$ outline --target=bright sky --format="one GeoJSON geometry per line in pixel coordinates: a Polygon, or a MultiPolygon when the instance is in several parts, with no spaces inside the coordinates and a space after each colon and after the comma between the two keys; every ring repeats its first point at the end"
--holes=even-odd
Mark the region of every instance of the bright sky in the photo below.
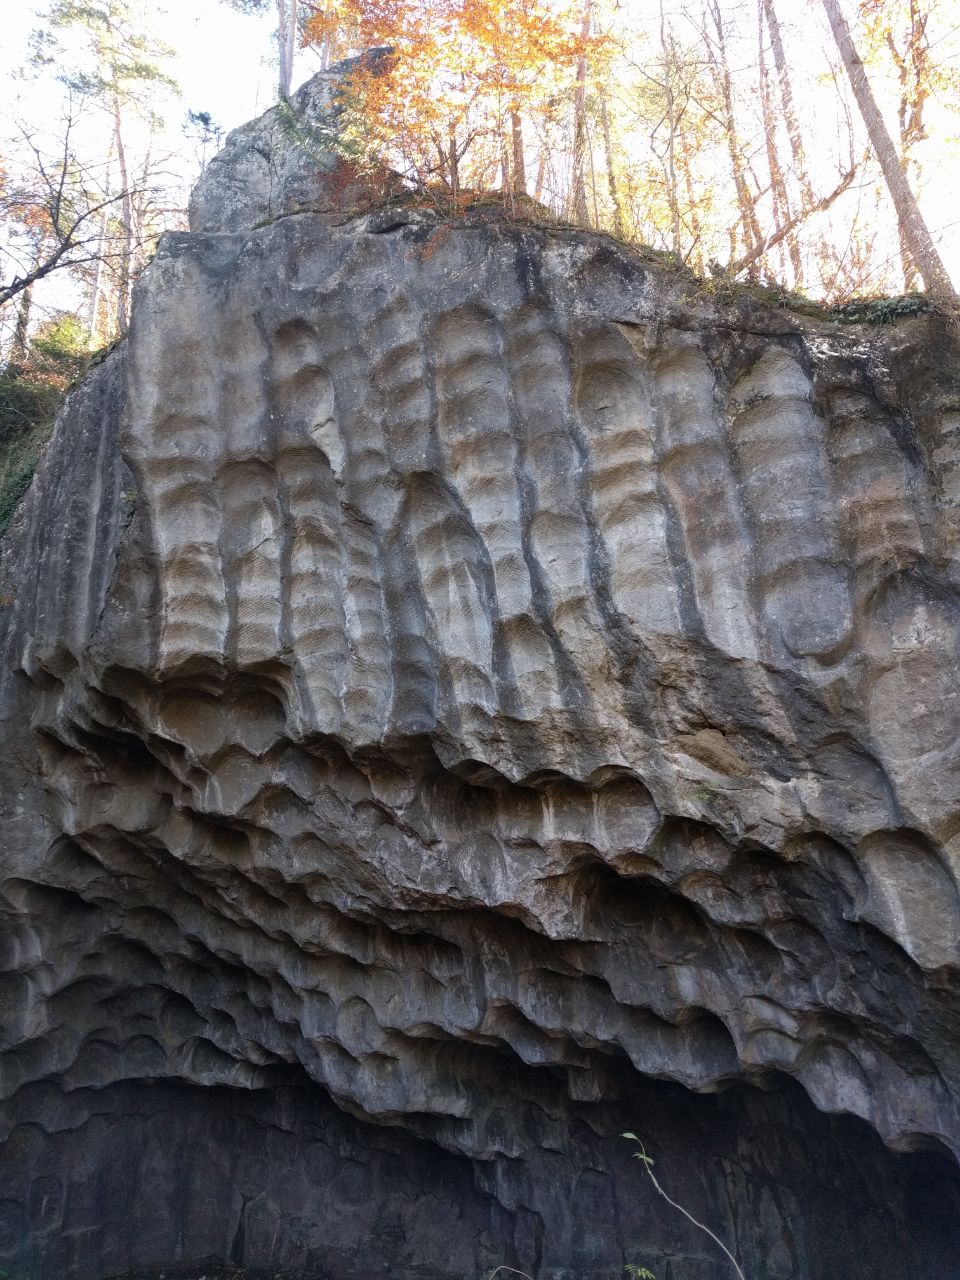
{"type": "MultiPolygon", "coordinates": [[[[176,52],[166,69],[181,85],[183,95],[163,108],[168,124],[166,137],[153,148],[180,157],[171,162],[182,175],[180,185],[184,187],[188,163],[194,177],[199,165],[193,163],[196,144],[186,139],[182,127],[187,110],[208,112],[226,132],[270,107],[276,99],[275,8],[272,2],[260,18],[238,14],[223,0],[157,0],[152,9],[156,31],[176,52]]],[[[785,0],[781,3],[788,57],[799,96],[808,153],[818,190],[829,191],[836,181],[833,134],[846,128],[833,86],[825,83],[824,28],[820,6],[807,0],[785,0]]],[[[51,73],[35,79],[16,79],[16,71],[28,61],[30,32],[42,22],[38,15],[49,0],[7,0],[4,15],[4,41],[0,53],[0,149],[16,118],[30,121],[39,131],[55,127],[59,113],[58,92],[51,93],[51,73]]],[[[957,204],[958,120],[932,100],[927,109],[935,134],[922,148],[923,174],[922,206],[953,276],[960,279],[960,211],[957,204]]],[[[960,0],[944,0],[945,28],[947,63],[956,57],[960,39],[960,0]]],[[[837,236],[844,237],[843,219],[853,218],[853,200],[877,202],[876,190],[868,186],[857,195],[849,194],[829,216],[838,220],[837,236]]],[[[658,0],[621,0],[627,24],[642,24],[659,8],[658,0]]],[[[319,51],[310,49],[298,51],[293,84],[298,84],[319,69],[319,51]]],[[[870,75],[891,123],[896,97],[896,82],[886,83],[874,68],[870,75]]],[[[103,140],[110,123],[93,111],[85,127],[98,131],[101,155],[107,153],[103,140]]],[[[892,215],[881,195],[891,258],[896,260],[897,250],[892,215]]],[[[667,3],[668,18],[674,8],[681,27],[682,7],[667,3]]],[[[48,304],[59,305],[50,282],[48,304]]],[[[744,57],[748,62],[756,55],[745,45],[744,57]]],[[[731,46],[732,57],[737,57],[735,38],[731,46]]],[[[184,203],[185,192],[174,203],[184,203]]]]}
{"type": "MultiPolygon", "coordinates": [[[[275,17],[273,4],[259,17],[239,14],[221,0],[162,0],[153,8],[155,33],[176,52],[163,69],[181,85],[182,95],[157,104],[166,121],[166,131],[153,145],[153,155],[170,154],[176,203],[184,204],[188,188],[199,170],[199,144],[184,137],[183,127],[187,111],[206,112],[227,132],[271,107],[276,100],[275,17]]],[[[9,0],[3,11],[4,37],[0,52],[0,156],[6,148],[6,139],[17,136],[19,123],[28,123],[41,150],[49,146],[46,130],[55,130],[61,117],[63,96],[51,70],[35,75],[22,75],[30,55],[30,33],[41,25],[46,0],[24,3],[9,0]]],[[[51,309],[77,307],[76,287],[65,273],[56,273],[34,290],[34,314],[37,319],[51,309]]],[[[111,126],[101,112],[87,108],[83,114],[75,141],[85,140],[84,153],[105,155],[111,126]]],[[[313,50],[298,51],[294,75],[295,86],[319,69],[319,55],[313,50]]],[[[146,133],[130,122],[126,139],[134,166],[146,145],[146,133]]],[[[8,275],[15,269],[8,259],[0,265],[0,275],[8,275]]]]}
{"type": "MultiPolygon", "coordinates": [[[[276,20],[272,4],[262,17],[240,15],[220,0],[164,0],[155,7],[155,28],[176,53],[169,67],[183,89],[180,112],[171,111],[171,125],[176,125],[188,109],[208,112],[228,131],[271,106],[275,98],[274,84],[276,77],[272,32],[276,20]]],[[[27,61],[29,33],[41,23],[37,16],[45,5],[11,3],[4,14],[4,40],[0,55],[0,112],[6,119],[12,110],[12,94],[19,88],[8,77],[27,61]]],[[[316,57],[310,50],[299,52],[296,81],[311,75],[316,57]]]]}

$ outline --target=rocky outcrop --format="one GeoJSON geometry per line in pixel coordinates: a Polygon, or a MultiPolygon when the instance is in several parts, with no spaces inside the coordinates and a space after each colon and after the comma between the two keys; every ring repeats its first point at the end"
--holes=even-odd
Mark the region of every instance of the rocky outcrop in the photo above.
{"type": "Polygon", "coordinates": [[[393,51],[383,48],[371,50],[361,58],[347,58],[309,80],[287,99],[229,134],[223,150],[212,159],[195,186],[189,202],[190,230],[204,233],[249,230],[286,214],[305,211],[336,213],[362,199],[369,205],[374,189],[381,200],[399,185],[387,169],[381,175],[362,174],[344,163],[346,157],[340,139],[344,114],[349,111],[351,77],[356,73],[376,75],[393,51]]]}
{"type": "Polygon", "coordinates": [[[728,1276],[722,1256],[653,1196],[619,1131],[642,1133],[669,1188],[734,1246],[751,1278],[952,1277],[960,1248],[956,677],[960,396],[954,340],[932,316],[884,330],[846,328],[721,295],[593,234],[434,218],[397,208],[342,220],[296,213],[254,230],[168,235],[139,287],[130,338],[72,394],[4,548],[3,1063],[0,1264],[16,1276],[84,1279],[227,1263],[318,1276],[467,1276],[504,1262],[540,1277],[616,1276],[629,1261],[682,1280],[728,1276]]]}

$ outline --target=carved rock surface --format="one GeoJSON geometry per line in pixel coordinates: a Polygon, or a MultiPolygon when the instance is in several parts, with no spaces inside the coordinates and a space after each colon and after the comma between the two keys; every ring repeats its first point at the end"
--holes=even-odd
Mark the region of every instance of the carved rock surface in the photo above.
{"type": "Polygon", "coordinates": [[[848,329],[768,309],[745,295],[727,303],[598,236],[376,213],[333,228],[307,212],[250,232],[168,235],[139,287],[130,337],[72,394],[4,548],[2,990],[0,1264],[11,1276],[86,1279],[232,1264],[315,1277],[470,1276],[502,1262],[554,1280],[620,1275],[629,1261],[676,1280],[716,1280],[731,1273],[707,1241],[657,1199],[618,1133],[640,1132],[667,1187],[736,1249],[750,1278],[954,1277],[960,1249],[957,554],[960,514],[960,395],[956,347],[931,317],[883,330],[848,329]]]}

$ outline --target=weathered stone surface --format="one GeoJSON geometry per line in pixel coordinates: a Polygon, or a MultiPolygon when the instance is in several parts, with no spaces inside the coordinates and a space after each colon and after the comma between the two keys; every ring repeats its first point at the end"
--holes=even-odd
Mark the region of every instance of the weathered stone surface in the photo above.
{"type": "MultiPolygon", "coordinates": [[[[213,157],[190,195],[189,216],[191,230],[202,232],[232,232],[251,229],[285,214],[306,210],[343,209],[357,193],[356,182],[348,186],[339,170],[343,159],[336,142],[340,115],[344,109],[343,90],[361,59],[347,59],[314,76],[287,99],[229,134],[223,150],[213,157]]],[[[373,71],[389,51],[377,48],[365,55],[365,62],[373,71]]]]}
{"type": "Polygon", "coordinates": [[[960,400],[955,349],[934,318],[883,331],[846,330],[739,299],[727,305],[598,236],[377,214],[335,228],[306,213],[249,232],[167,236],[139,288],[130,339],[72,395],[4,549],[3,826],[4,1157],[0,1169],[0,1265],[18,1276],[90,1278],[213,1261],[327,1276],[468,1276],[502,1261],[546,1277],[617,1276],[629,1260],[682,1280],[729,1275],[706,1241],[652,1197],[618,1132],[642,1132],[672,1190],[737,1248],[750,1277],[953,1277],[960,1245],[958,989],[957,566],[960,400]]]}

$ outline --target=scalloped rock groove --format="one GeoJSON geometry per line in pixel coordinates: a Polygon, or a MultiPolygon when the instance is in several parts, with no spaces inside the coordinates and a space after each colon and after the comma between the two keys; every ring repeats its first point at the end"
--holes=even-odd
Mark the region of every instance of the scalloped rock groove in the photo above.
{"type": "Polygon", "coordinates": [[[354,216],[305,211],[223,230],[208,186],[202,231],[167,236],[138,288],[130,337],[73,391],[3,548],[3,576],[0,1268],[20,1280],[208,1273],[228,1266],[333,1280],[381,1275],[451,1280],[507,1263],[543,1280],[614,1277],[635,1261],[665,1280],[719,1280],[731,1273],[707,1240],[656,1199],[619,1132],[639,1132],[669,1189],[734,1247],[750,1280],[948,1279],[960,1258],[960,899],[957,667],[960,410],[957,347],[936,317],[868,331],[771,310],[743,294],[729,302],[599,236],[397,210],[354,216]]]}

